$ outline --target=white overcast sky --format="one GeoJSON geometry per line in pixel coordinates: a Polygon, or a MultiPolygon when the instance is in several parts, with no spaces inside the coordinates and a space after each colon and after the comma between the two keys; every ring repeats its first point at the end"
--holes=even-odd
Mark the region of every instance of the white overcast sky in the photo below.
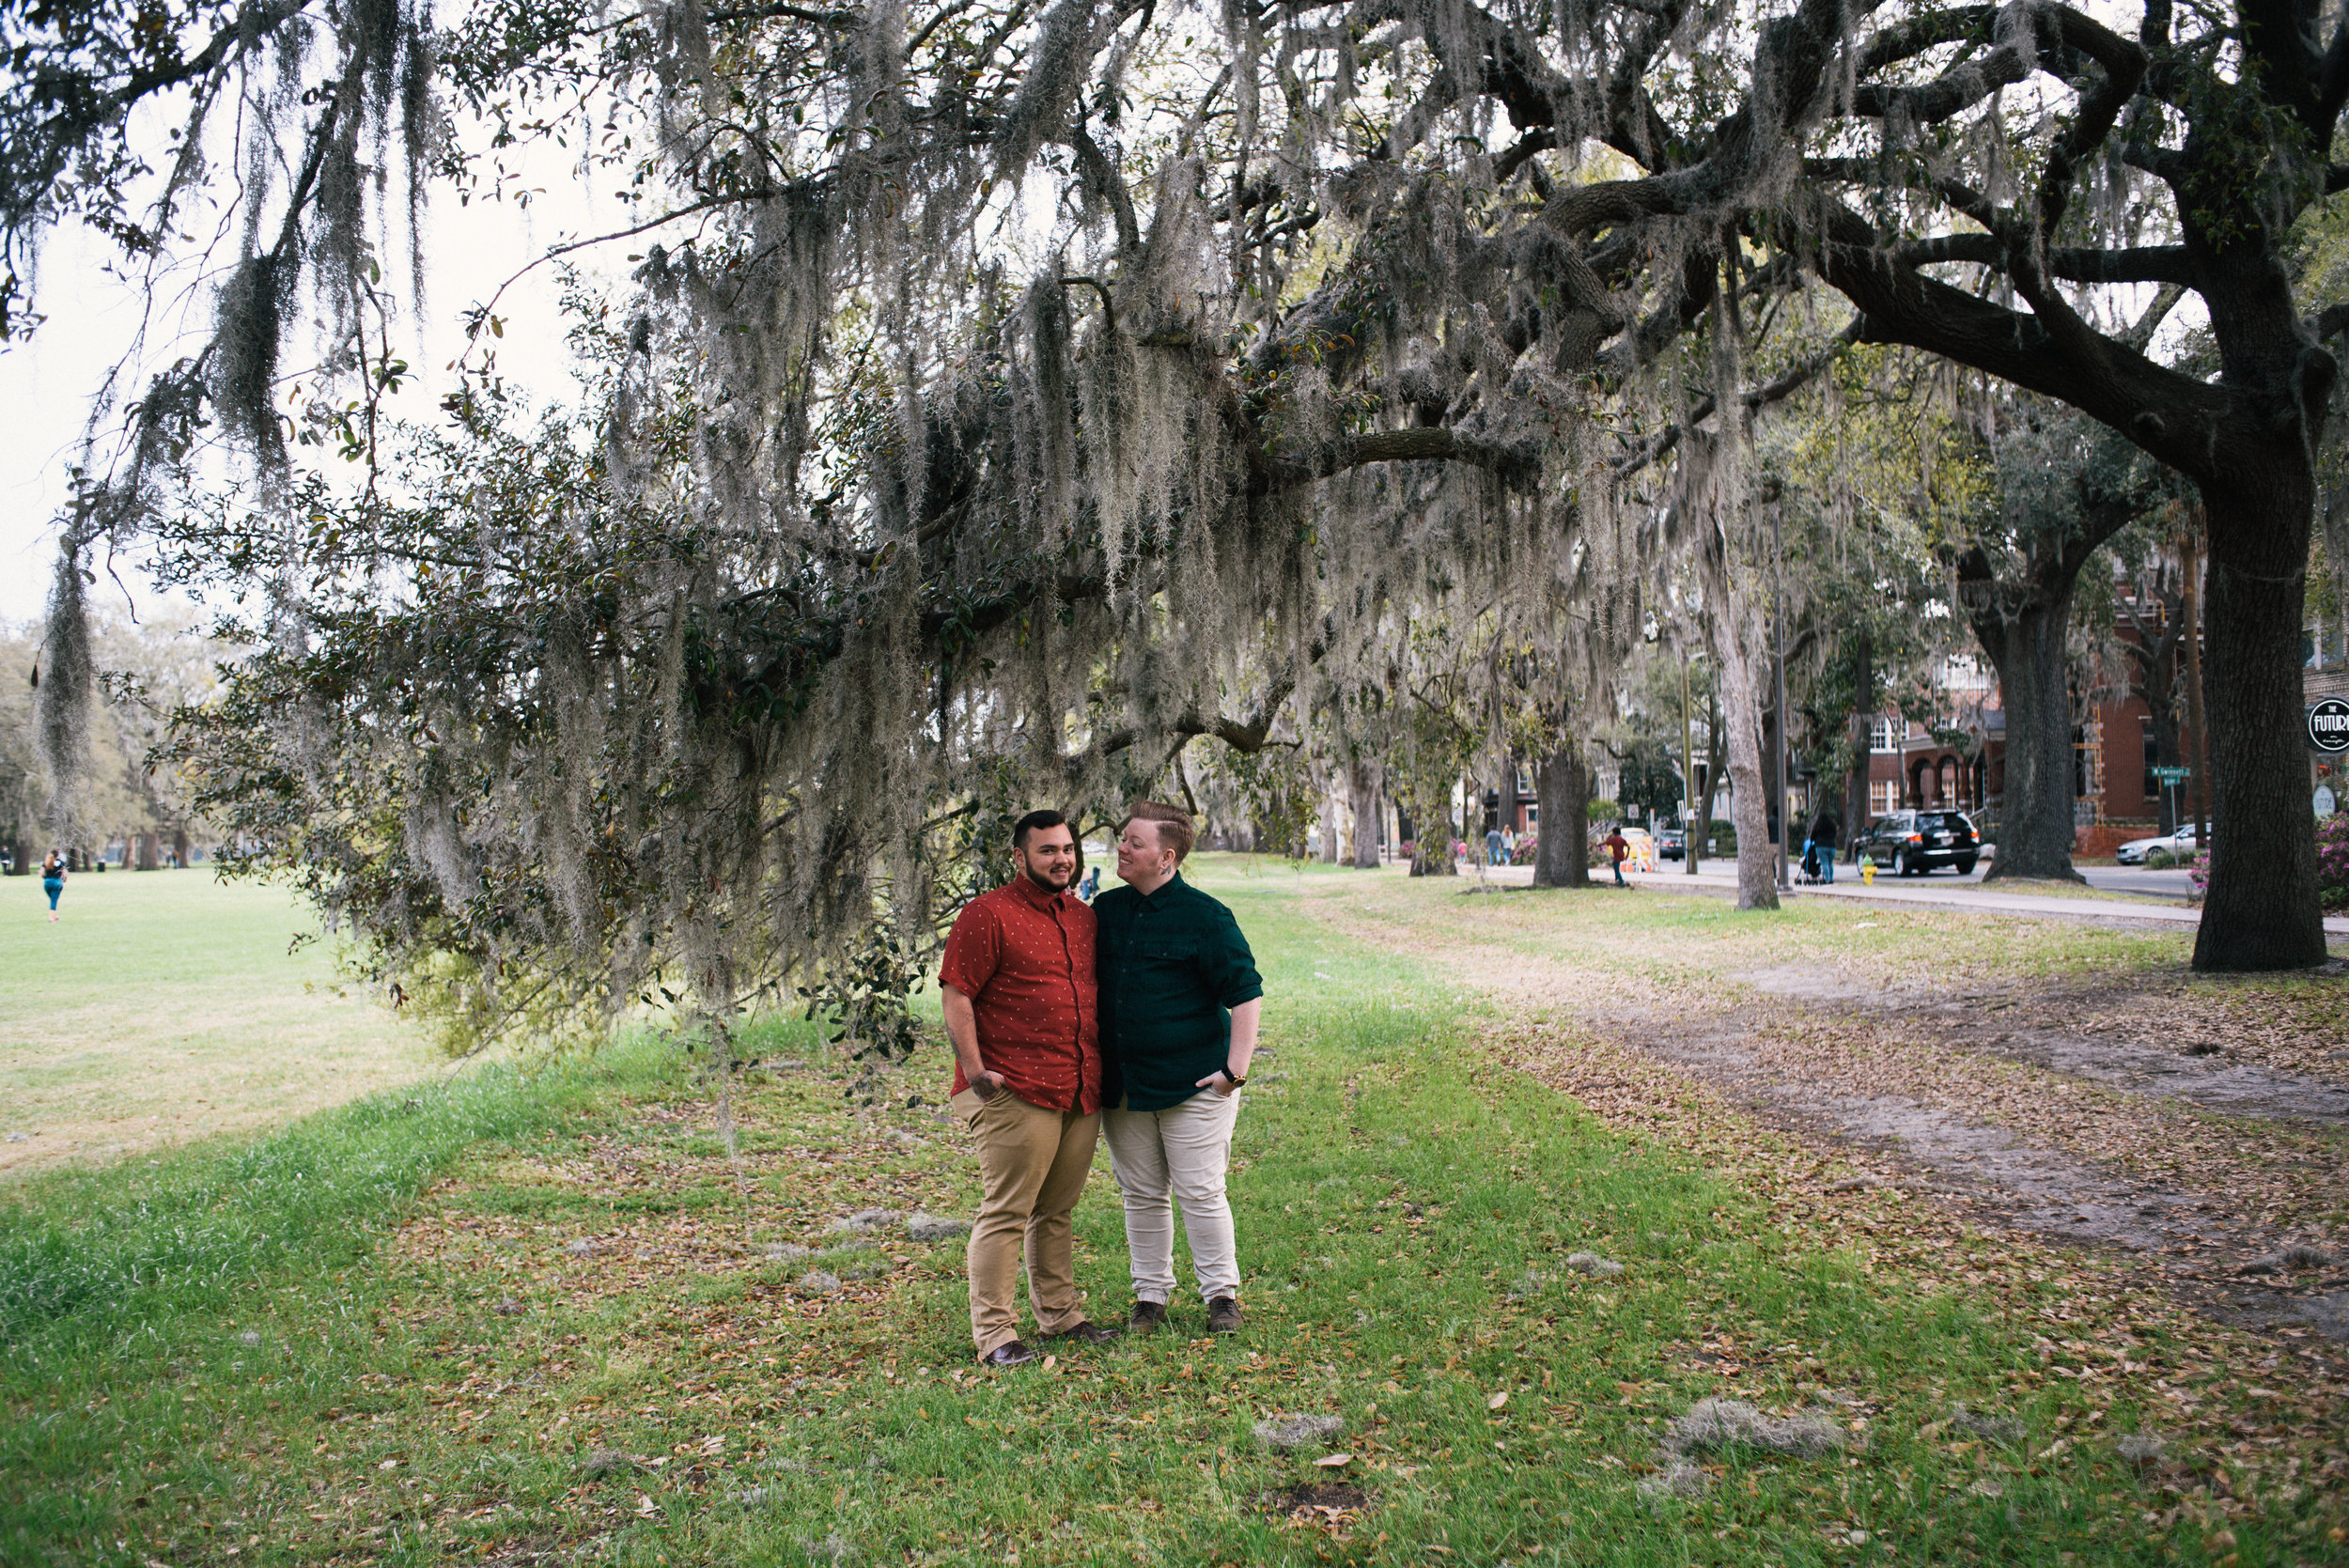
{"type": "MultiPolygon", "coordinates": [[[[35,306],[47,319],[29,340],[0,349],[0,622],[22,624],[41,614],[54,559],[54,520],[68,496],[67,472],[80,449],[91,398],[133,341],[143,307],[138,292],[105,270],[115,259],[104,244],[78,228],[56,231],[40,256],[35,306]]],[[[393,413],[425,424],[439,421],[438,403],[450,380],[443,367],[463,348],[459,318],[465,307],[486,299],[512,272],[556,241],[623,225],[620,205],[602,200],[568,168],[551,156],[534,182],[542,192],[527,209],[496,203],[462,208],[446,195],[429,209],[426,240],[427,284],[424,317],[402,321],[405,355],[420,373],[391,404],[393,413]]],[[[541,267],[510,289],[498,307],[507,334],[498,347],[501,370],[538,399],[557,399],[571,391],[552,267],[541,267]]],[[[626,253],[644,248],[641,241],[598,248],[570,257],[586,274],[611,284],[627,273],[626,253]]],[[[188,342],[165,319],[153,331],[148,365],[168,363],[166,345],[188,342]]],[[[209,291],[196,289],[180,324],[201,326],[209,316],[209,291]]],[[[303,365],[309,342],[298,334],[282,359],[288,370],[303,365]]],[[[119,573],[142,609],[154,598],[145,582],[126,568],[119,573]]],[[[102,591],[119,605],[123,594],[101,576],[102,591]]]]}

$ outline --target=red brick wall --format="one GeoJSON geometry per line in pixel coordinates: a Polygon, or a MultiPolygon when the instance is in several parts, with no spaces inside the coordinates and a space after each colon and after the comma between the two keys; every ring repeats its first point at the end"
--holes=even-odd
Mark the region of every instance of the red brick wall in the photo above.
{"type": "Polygon", "coordinates": [[[2122,843],[2154,835],[2157,830],[2152,818],[2135,822],[2109,821],[2096,825],[2078,828],[2076,831],[2075,856],[2082,858],[2110,858],[2122,843]]]}

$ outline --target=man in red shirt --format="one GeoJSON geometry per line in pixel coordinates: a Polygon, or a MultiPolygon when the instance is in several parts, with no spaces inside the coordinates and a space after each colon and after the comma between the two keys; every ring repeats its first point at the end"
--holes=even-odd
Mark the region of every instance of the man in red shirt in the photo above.
{"type": "Polygon", "coordinates": [[[1071,1215],[1091,1167],[1099,1131],[1102,1070],[1096,1004],[1094,910],[1068,892],[1078,862],[1076,840],[1061,813],[1037,810],[1019,819],[1013,833],[1014,877],[966,905],[950,932],[941,973],[945,1020],[957,1054],[952,1110],[972,1137],[981,1166],[983,1196],[968,1249],[971,1325],[981,1362],[1012,1367],[1037,1358],[1017,1331],[1016,1283],[1024,1241],[1030,1301],[1043,1337],[1101,1343],[1117,1335],[1087,1322],[1074,1281],[1071,1215]]]}
{"type": "Polygon", "coordinates": [[[1630,846],[1626,837],[1621,832],[1620,826],[1613,827],[1604,842],[1611,856],[1614,883],[1618,887],[1627,886],[1624,874],[1624,866],[1630,846]]]}

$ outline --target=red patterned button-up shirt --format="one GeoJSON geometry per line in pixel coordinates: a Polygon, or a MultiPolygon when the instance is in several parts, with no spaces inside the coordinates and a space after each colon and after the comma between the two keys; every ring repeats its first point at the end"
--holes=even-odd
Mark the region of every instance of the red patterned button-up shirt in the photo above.
{"type": "MultiPolygon", "coordinates": [[[[1021,1099],[1039,1108],[1090,1113],[1099,1110],[1102,1067],[1097,1030],[1094,911],[1071,894],[1050,894],[1022,875],[970,902],[958,915],[949,936],[939,980],[963,993],[972,1002],[981,1063],[1021,1099]]],[[[952,1088],[958,1094],[969,1085],[958,1063],[952,1088]]]]}

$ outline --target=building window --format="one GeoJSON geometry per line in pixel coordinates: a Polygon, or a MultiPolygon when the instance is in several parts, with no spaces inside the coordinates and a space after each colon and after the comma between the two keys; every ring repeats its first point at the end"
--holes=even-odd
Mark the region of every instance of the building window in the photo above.
{"type": "Polygon", "coordinates": [[[1889,815],[1899,808],[1899,780],[1872,780],[1870,784],[1869,800],[1871,816],[1889,815]]]}
{"type": "Polygon", "coordinates": [[[2160,784],[2154,771],[2158,764],[2158,756],[2150,716],[2140,721],[2143,731],[2142,748],[2143,763],[2142,796],[2146,800],[2157,800],[2160,797],[2160,784]]]}
{"type": "Polygon", "coordinates": [[[1870,749],[1874,753],[1893,753],[1899,752],[1905,725],[1894,718],[1878,717],[1871,722],[1870,749]]]}
{"type": "Polygon", "coordinates": [[[1539,820],[1539,805],[1529,805],[1524,808],[1524,818],[1528,831],[1537,829],[1539,820]]]}

